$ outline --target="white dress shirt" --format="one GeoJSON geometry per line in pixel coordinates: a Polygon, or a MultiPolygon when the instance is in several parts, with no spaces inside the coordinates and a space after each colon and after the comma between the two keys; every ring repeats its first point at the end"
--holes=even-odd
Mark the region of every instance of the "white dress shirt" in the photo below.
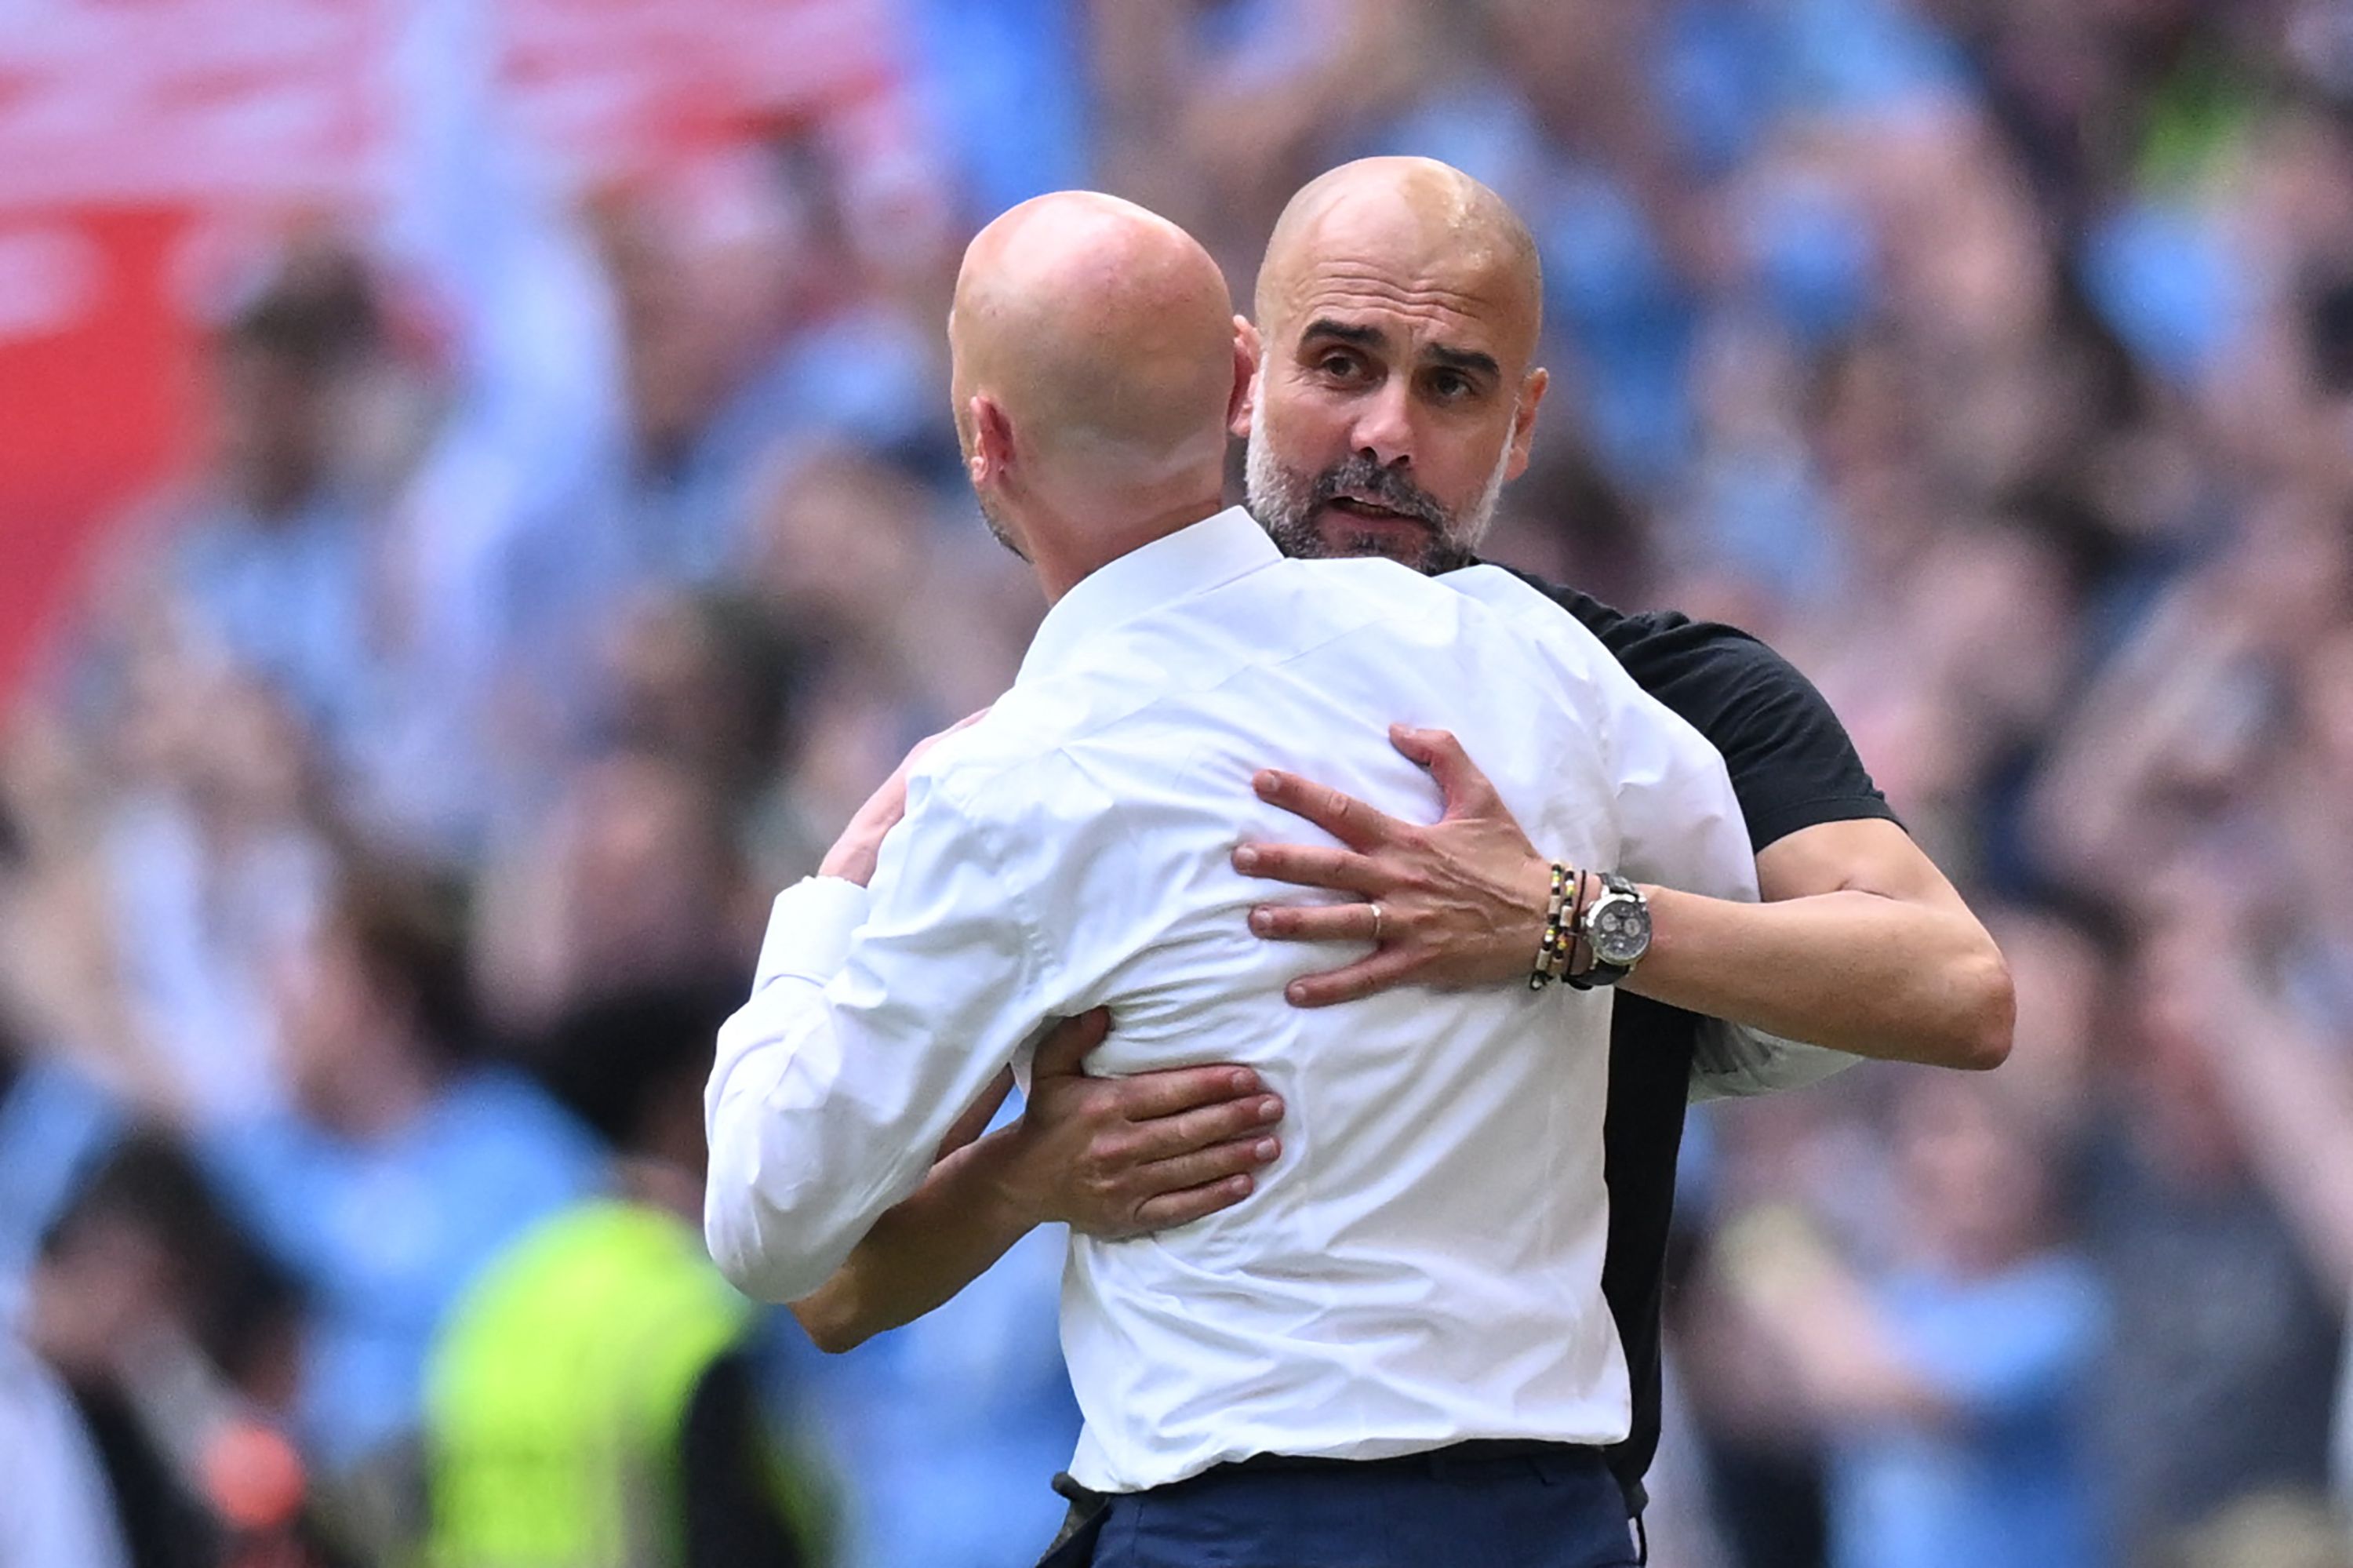
{"type": "Polygon", "coordinates": [[[1643,694],[1593,636],[1509,574],[1483,567],[1430,580],[1387,560],[1289,561],[1238,508],[1135,550],[1081,581],[1048,614],[1008,694],[918,767],[870,887],[810,878],[778,897],[751,1001],[723,1029],[708,1095],[707,1240],[726,1275],[754,1296],[793,1300],[822,1284],[883,1212],[919,1185],[948,1127],[1009,1061],[1021,1072],[1045,1023],[1105,1004],[1114,1022],[1090,1070],[1111,1075],[1229,1059],[1252,1064],[1287,1103],[1282,1154],[1248,1201],[1202,1221],[1131,1241],[1073,1239],[1063,1290],[1063,1347],[1086,1424],[1071,1474],[1099,1491],[1142,1490],[1258,1452],[1377,1458],[1484,1436],[1607,1444],[1628,1431],[1628,1377],[1599,1287],[1606,1220],[1601,1145],[1610,1001],[1608,991],[1406,989],[1327,1010],[1290,1007],[1283,983],[1362,955],[1362,946],[1268,943],[1248,930],[1247,909],[1284,891],[1234,873],[1228,855],[1242,839],[1296,840],[1314,830],[1256,799],[1251,776],[1270,765],[1296,770],[1410,820],[1435,820],[1439,791],[1387,738],[1391,721],[1454,731],[1535,842],[1560,859],[1711,895],[1755,899],[1754,861],[1722,759],[1690,726],[1643,694]]]}

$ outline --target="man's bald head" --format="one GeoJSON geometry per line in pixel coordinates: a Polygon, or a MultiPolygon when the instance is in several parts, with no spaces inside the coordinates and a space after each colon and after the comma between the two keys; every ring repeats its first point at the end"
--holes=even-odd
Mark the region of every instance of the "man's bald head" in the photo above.
{"type": "Polygon", "coordinates": [[[1306,274],[1335,267],[1362,270],[1377,277],[1440,288],[1493,304],[1521,339],[1522,362],[1533,355],[1541,328],[1542,281],[1538,247],[1522,217],[1496,192],[1462,171],[1435,159],[1384,155],[1339,165],[1306,184],[1286,205],[1268,242],[1258,281],[1253,307],[1260,331],[1271,336],[1289,324],[1286,317],[1306,274]]]}
{"type": "Polygon", "coordinates": [[[1472,559],[1504,482],[1524,470],[1547,376],[1534,364],[1541,328],[1542,277],[1536,247],[1527,227],[1496,193],[1461,171],[1430,159],[1388,157],[1353,162],[1316,178],[1296,195],[1280,217],[1260,272],[1255,306],[1262,350],[1248,427],[1250,510],[1285,550],[1296,555],[1385,555],[1429,572],[1472,559]]]}
{"type": "Polygon", "coordinates": [[[1236,376],[1231,298],[1222,274],[1208,252],[1181,228],[1132,203],[1092,192],[1065,192],[1025,201],[983,228],[965,253],[950,320],[956,423],[968,461],[979,438],[976,406],[983,401],[1006,421],[1026,482],[1149,488],[1190,469],[1219,466],[1236,376]]]}

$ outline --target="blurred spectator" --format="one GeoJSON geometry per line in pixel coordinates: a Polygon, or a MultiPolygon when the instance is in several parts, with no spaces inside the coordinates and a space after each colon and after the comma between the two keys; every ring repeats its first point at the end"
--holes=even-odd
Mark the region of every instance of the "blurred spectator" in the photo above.
{"type": "Polygon", "coordinates": [[[96,1459],[88,1429],[55,1374],[10,1337],[0,1337],[0,1442],[17,1461],[5,1503],[0,1503],[0,1563],[9,1568],[123,1568],[128,1563],[111,1489],[96,1459]]]}
{"type": "Polygon", "coordinates": [[[69,1390],[103,1478],[100,1487],[129,1565],[198,1565],[234,1561],[239,1537],[271,1540],[290,1564],[327,1562],[303,1515],[306,1486],[301,1464],[280,1431],[292,1396],[300,1321],[290,1285],[245,1242],[209,1194],[192,1162],[165,1138],[141,1133],[119,1146],[51,1232],[30,1287],[26,1341],[69,1390]]]}
{"type": "Polygon", "coordinates": [[[283,1112],[199,1123],[199,1147],[232,1212],[311,1295],[315,1322],[301,1377],[300,1426],[330,1478],[389,1460],[417,1428],[426,1347],[448,1308],[480,1267],[526,1228],[597,1185],[600,1167],[586,1132],[517,1073],[480,1062],[458,924],[429,887],[398,870],[361,865],[347,870],[305,951],[280,975],[279,1015],[293,1104],[283,1112]]]}
{"type": "Polygon", "coordinates": [[[583,768],[533,840],[484,874],[477,969],[510,1031],[534,1032],[572,1006],[608,994],[654,985],[723,978],[741,986],[756,948],[762,906],[746,887],[730,819],[712,789],[677,762],[643,753],[610,757],[583,768]]]}
{"type": "Polygon", "coordinates": [[[2171,943],[2147,951],[2134,980],[2143,996],[2140,1018],[2127,1024],[2131,1052],[2107,1074],[2123,1115],[2094,1140],[2090,1218],[2094,1256],[2116,1298],[2114,1330],[2097,1384],[2097,1448],[2128,1562],[2145,1561],[2180,1532],[2244,1499],[2274,1489],[2320,1495],[2341,1331],[2341,1293],[2323,1283],[2278,1202],[2263,1184],[2251,1128],[2234,1118],[2224,1081],[2246,1069],[2217,1059],[2223,1043],[2199,991],[2208,982],[2175,966],[2183,948],[2171,943]]]}
{"type": "Polygon", "coordinates": [[[2046,1160],[2002,1093],[1956,1081],[1924,1080],[1905,1085],[1894,1115],[1903,1255],[1872,1277],[1858,1277],[1790,1220],[1736,1222],[1725,1262],[1767,1347],[1788,1358],[1798,1393],[1830,1441],[1830,1561],[1845,1568],[1953,1568],[1991,1563],[2090,1568],[2105,1561],[2089,1498],[2091,1469],[2079,1432],[2084,1382],[2104,1331],[2102,1290],[2084,1258],[2059,1246],[2046,1160]]]}
{"type": "Polygon", "coordinates": [[[807,633],[781,624],[771,605],[744,594],[690,596],[655,592],[639,600],[620,620],[612,653],[610,730],[620,747],[672,761],[710,782],[738,822],[773,782],[797,744],[796,723],[816,659],[807,633]]]}
{"type": "Polygon", "coordinates": [[[774,449],[845,437],[912,454],[940,448],[932,395],[939,344],[895,311],[865,270],[849,233],[836,149],[816,130],[693,166],[663,185],[616,193],[600,206],[600,235],[620,302],[637,463],[627,525],[630,560],[638,573],[657,581],[705,586],[744,564],[747,492],[762,459],[774,449]]]}
{"type": "Polygon", "coordinates": [[[700,1098],[718,1027],[739,1000],[740,986],[627,991],[574,1008],[542,1054],[563,1097],[611,1144],[616,1192],[570,1206],[521,1234],[456,1305],[437,1340],[427,1378],[431,1513],[426,1557],[438,1568],[595,1568],[623,1562],[652,1568],[724,1568],[754,1563],[789,1568],[811,1560],[783,1500],[788,1478],[774,1459],[750,1365],[754,1309],[725,1284],[702,1251],[699,1226],[704,1157],[700,1098]]]}
{"type": "Polygon", "coordinates": [[[280,691],[335,756],[349,760],[375,715],[378,629],[387,609],[376,596],[370,497],[355,467],[351,420],[368,361],[384,351],[381,314],[373,282],[356,256],[322,245],[295,256],[225,328],[216,351],[219,396],[216,493],[191,502],[192,520],[179,524],[168,583],[188,620],[182,657],[210,652],[280,691]]]}

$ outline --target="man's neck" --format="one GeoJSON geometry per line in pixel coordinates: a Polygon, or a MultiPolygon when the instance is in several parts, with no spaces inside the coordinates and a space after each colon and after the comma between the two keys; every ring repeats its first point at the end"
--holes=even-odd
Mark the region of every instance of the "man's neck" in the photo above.
{"type": "Polygon", "coordinates": [[[1083,578],[1120,557],[1218,514],[1225,508],[1221,494],[1213,491],[1205,496],[1197,492],[1176,503],[1129,503],[1096,514],[1081,524],[1035,530],[1033,566],[1050,604],[1057,602],[1083,578]]]}

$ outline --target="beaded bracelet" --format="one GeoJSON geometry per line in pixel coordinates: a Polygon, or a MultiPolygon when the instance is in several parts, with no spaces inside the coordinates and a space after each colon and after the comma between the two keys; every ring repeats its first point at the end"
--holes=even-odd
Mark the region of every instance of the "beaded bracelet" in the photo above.
{"type": "MultiPolygon", "coordinates": [[[[1531,991],[1538,991],[1565,974],[1569,954],[1571,924],[1565,924],[1564,916],[1574,922],[1569,908],[1571,874],[1567,866],[1556,863],[1552,865],[1546,920],[1536,959],[1528,981],[1531,991]]],[[[1582,876],[1575,878],[1581,893],[1582,876]]]]}

